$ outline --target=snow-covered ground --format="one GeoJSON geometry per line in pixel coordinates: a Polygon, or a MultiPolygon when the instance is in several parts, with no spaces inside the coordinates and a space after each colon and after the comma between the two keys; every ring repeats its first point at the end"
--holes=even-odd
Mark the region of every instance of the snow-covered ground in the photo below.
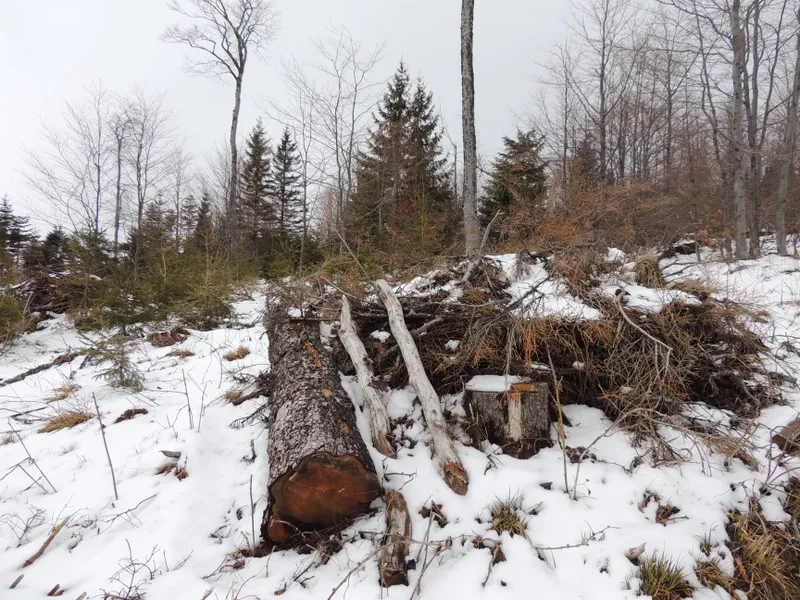
{"type": "MultiPolygon", "coordinates": [[[[471,481],[467,496],[454,495],[438,474],[419,405],[410,389],[392,391],[388,398],[389,417],[404,423],[403,434],[419,442],[390,460],[370,450],[385,489],[401,489],[412,513],[414,540],[453,540],[422,573],[426,555],[436,552],[433,546],[412,545],[418,568],[409,573],[410,585],[380,590],[374,553],[385,526],[381,500],[346,532],[345,547],[322,566],[318,555],[287,551],[260,558],[235,558],[235,550],[248,547],[259,528],[267,484],[267,432],[259,421],[234,429],[231,423],[254,412],[264,398],[234,406],[224,398],[238,373],[255,374],[267,369],[267,340],[258,318],[265,298],[258,294],[236,305],[239,323],[253,326],[192,333],[181,345],[157,349],[143,339],[130,343],[131,357],[144,375],[144,391],[134,393],[112,388],[99,374],[107,365],[84,365],[83,357],[0,388],[0,432],[19,431],[25,446],[13,434],[0,433],[0,599],[23,600],[43,598],[57,583],[67,597],[123,597],[132,586],[149,599],[253,598],[342,599],[410,598],[419,581],[418,598],[529,598],[606,600],[636,597],[635,569],[624,553],[645,543],[647,553],[664,553],[681,561],[690,582],[698,584],[691,570],[707,534],[724,569],[733,570],[731,553],[724,547],[726,516],[731,508],[747,509],[748,494],[759,495],[766,517],[783,520],[781,491],[773,485],[766,496],[758,494],[767,479],[781,485],[787,466],[776,468],[770,430],[791,421],[800,411],[800,392],[787,386],[782,390],[789,404],[764,410],[756,434],[758,471],[710,452],[696,452],[688,462],[655,468],[635,460],[640,451],[597,410],[581,406],[566,406],[568,445],[589,447],[596,459],[566,466],[566,480],[576,499],[565,493],[565,469],[560,448],[546,449],[523,461],[457,444],[471,481]],[[496,498],[518,497],[527,514],[527,538],[490,531],[489,507],[496,498]],[[93,396],[101,412],[119,496],[115,501],[112,477],[97,418],[55,433],[38,433],[46,419],[68,408],[94,412],[93,396]],[[487,578],[492,553],[471,544],[475,535],[501,540],[506,561],[496,564],[487,578]],[[665,526],[655,521],[659,501],[642,502],[648,493],[681,510],[665,526]],[[156,475],[156,469],[174,461],[162,451],[182,452],[178,464],[189,476],[156,475]],[[435,501],[448,520],[444,526],[423,518],[418,511],[435,501]],[[68,522],[33,565],[22,567],[63,520],[68,522]],[[226,361],[222,355],[243,345],[252,352],[242,360],[226,361]],[[47,402],[66,382],[78,385],[67,399],[47,402]],[[145,408],[147,413],[116,424],[116,418],[130,408],[145,408]],[[192,356],[174,356],[175,349],[192,351],[192,356]],[[24,577],[12,592],[7,588],[23,573],[24,577]]],[[[800,342],[800,260],[773,256],[735,264],[683,255],[661,263],[668,280],[699,278],[713,283],[723,296],[760,305],[770,318],[756,327],[781,361],[775,368],[800,377],[800,359],[781,344],[800,342]]],[[[89,343],[62,317],[45,322],[43,330],[22,337],[0,360],[0,377],[6,379],[89,343]]],[[[548,284],[541,310],[592,319],[592,313],[555,282],[548,284]]],[[[657,310],[660,293],[617,280],[607,285],[628,287],[629,299],[657,310]]],[[[513,282],[510,292],[521,298],[544,275],[535,267],[513,282]]],[[[728,598],[722,590],[697,589],[695,599],[728,598]]],[[[513,257],[497,257],[501,267],[513,276],[513,257]]],[[[358,387],[345,377],[345,387],[360,406],[358,387]]],[[[367,416],[359,412],[359,425],[368,443],[367,416]]],[[[446,397],[448,407],[457,412],[458,398],[446,397]]],[[[676,434],[674,444],[694,448],[676,434]]]]}

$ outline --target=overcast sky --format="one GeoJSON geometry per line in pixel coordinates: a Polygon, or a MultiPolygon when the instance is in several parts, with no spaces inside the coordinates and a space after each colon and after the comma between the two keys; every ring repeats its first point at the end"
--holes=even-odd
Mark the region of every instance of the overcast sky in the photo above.
{"type": "MultiPolygon", "coordinates": [[[[190,76],[182,68],[186,48],[159,42],[159,33],[176,18],[161,0],[0,0],[0,195],[7,192],[21,212],[30,195],[19,172],[24,166],[22,147],[38,147],[42,122],[58,125],[65,100],[80,100],[88,83],[99,80],[107,90],[125,93],[135,84],[152,94],[166,93],[165,103],[175,114],[174,127],[186,137],[190,151],[197,156],[208,152],[228,134],[233,92],[229,81],[190,76]]],[[[413,76],[422,76],[435,97],[453,139],[460,140],[460,0],[275,0],[280,14],[279,34],[270,47],[266,61],[249,65],[245,80],[240,131],[244,136],[260,115],[258,97],[281,97],[280,57],[296,57],[299,61],[313,60],[312,39],[324,35],[328,24],[345,25],[367,48],[385,41],[386,49],[378,75],[387,78],[404,58],[413,76]]],[[[477,0],[475,23],[476,108],[479,149],[488,154],[499,148],[501,136],[513,133],[518,115],[527,112],[540,74],[535,62],[545,60],[546,51],[565,37],[566,0],[477,0]]],[[[267,123],[273,138],[278,127],[267,123]]]]}

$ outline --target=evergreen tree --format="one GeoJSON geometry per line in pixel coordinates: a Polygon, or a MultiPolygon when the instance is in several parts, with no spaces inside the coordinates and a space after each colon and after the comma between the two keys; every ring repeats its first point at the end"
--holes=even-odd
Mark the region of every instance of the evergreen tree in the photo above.
{"type": "Polygon", "coordinates": [[[388,250],[418,250],[420,241],[437,247],[442,243],[445,219],[452,198],[445,171],[446,158],[441,155],[441,135],[438,118],[433,109],[433,99],[421,80],[412,87],[405,65],[401,63],[379,105],[365,150],[359,155],[356,173],[357,187],[350,208],[350,229],[355,236],[372,238],[378,247],[388,250]]]}
{"type": "Polygon", "coordinates": [[[520,206],[526,203],[540,203],[545,196],[546,188],[546,163],[542,157],[543,138],[533,130],[524,132],[518,130],[516,139],[505,137],[503,141],[504,149],[498,156],[492,166],[489,182],[485,187],[479,214],[482,226],[486,227],[500,210],[507,216],[515,204],[520,206]]]}
{"type": "Polygon", "coordinates": [[[242,170],[241,185],[241,207],[242,211],[241,222],[247,236],[252,240],[257,240],[263,236],[266,229],[275,222],[275,211],[270,201],[271,189],[270,156],[269,141],[260,118],[249,136],[246,143],[244,163],[242,170]]]}
{"type": "Polygon", "coordinates": [[[299,159],[296,145],[292,139],[288,128],[286,128],[276,149],[274,156],[274,166],[271,186],[273,193],[277,227],[281,234],[292,237],[302,235],[303,226],[302,192],[299,184],[301,177],[298,167],[299,159]]]}
{"type": "Polygon", "coordinates": [[[7,194],[0,202],[0,250],[3,254],[6,262],[17,266],[21,265],[23,249],[28,242],[33,239],[33,235],[31,231],[28,218],[15,215],[7,194]]]}
{"type": "Polygon", "coordinates": [[[71,256],[70,241],[61,228],[57,227],[49,232],[42,243],[36,237],[30,241],[23,253],[23,259],[24,267],[28,270],[36,270],[50,272],[62,272],[71,256]]]}

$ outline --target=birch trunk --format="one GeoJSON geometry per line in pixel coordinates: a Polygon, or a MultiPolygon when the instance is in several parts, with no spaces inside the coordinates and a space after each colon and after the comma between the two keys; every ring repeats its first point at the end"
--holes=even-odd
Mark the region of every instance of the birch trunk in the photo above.
{"type": "Polygon", "coordinates": [[[461,63],[462,85],[462,120],[464,155],[464,177],[463,206],[466,252],[467,256],[474,257],[479,253],[480,243],[480,229],[477,216],[477,147],[475,127],[473,44],[474,0],[463,0],[462,4],[461,25],[461,63]]]}
{"type": "Polygon", "coordinates": [[[317,323],[292,321],[287,316],[286,306],[280,304],[269,309],[265,322],[270,342],[269,355],[272,366],[273,385],[270,399],[268,504],[262,523],[262,535],[276,544],[290,544],[297,533],[343,525],[349,519],[364,513],[381,490],[373,463],[357,427],[354,406],[342,388],[338,373],[321,341],[317,323]]]}
{"type": "Polygon", "coordinates": [[[389,440],[390,424],[388,413],[380,392],[375,386],[375,377],[364,346],[357,334],[352,320],[350,306],[346,296],[342,296],[342,309],[338,334],[355,368],[358,381],[363,393],[370,417],[372,443],[382,455],[393,457],[395,453],[389,440]]]}
{"type": "Polygon", "coordinates": [[[468,487],[468,476],[457,454],[454,443],[448,432],[438,395],[427,377],[418,351],[411,335],[406,326],[401,305],[388,283],[383,280],[377,280],[375,285],[379,295],[387,310],[391,331],[401,351],[408,373],[410,382],[414,388],[421,403],[426,421],[432,435],[435,451],[441,463],[445,481],[452,490],[460,495],[465,495],[468,487]]]}

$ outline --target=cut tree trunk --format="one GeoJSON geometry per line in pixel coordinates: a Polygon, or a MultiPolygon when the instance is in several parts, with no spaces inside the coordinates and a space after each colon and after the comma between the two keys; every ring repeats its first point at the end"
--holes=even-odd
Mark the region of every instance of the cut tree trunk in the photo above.
{"type": "Polygon", "coordinates": [[[386,515],[387,529],[378,563],[380,583],[382,587],[390,587],[394,585],[408,585],[407,572],[407,558],[410,548],[411,530],[411,521],[407,506],[402,494],[396,491],[388,491],[386,498],[386,515]]]}
{"type": "Polygon", "coordinates": [[[457,454],[454,443],[449,434],[442,410],[440,400],[426,374],[417,348],[406,326],[402,308],[395,294],[387,282],[383,280],[376,280],[375,286],[382,301],[386,308],[392,334],[396,340],[406,364],[409,380],[416,392],[422,406],[424,417],[432,435],[435,450],[442,467],[445,481],[452,490],[460,495],[465,495],[468,487],[468,476],[457,454]]]}
{"type": "Polygon", "coordinates": [[[279,304],[269,308],[265,323],[270,342],[269,352],[273,384],[270,398],[268,507],[265,512],[262,524],[262,535],[276,544],[291,544],[302,532],[342,526],[350,519],[364,513],[381,490],[374,466],[356,424],[355,408],[341,386],[338,371],[334,368],[329,352],[322,346],[318,323],[290,320],[285,305],[279,304]]]}
{"type": "Polygon", "coordinates": [[[340,339],[354,365],[358,381],[363,392],[370,417],[372,443],[382,455],[393,457],[395,453],[389,440],[390,424],[388,413],[380,392],[376,386],[376,381],[370,362],[363,344],[358,336],[353,323],[350,307],[347,297],[342,295],[342,308],[338,333],[340,339]]]}
{"type": "Polygon", "coordinates": [[[548,394],[548,387],[546,383],[533,383],[531,384],[515,384],[506,392],[467,390],[467,400],[476,418],[476,431],[480,439],[485,439],[502,447],[505,453],[511,456],[524,459],[535,455],[540,449],[551,446],[548,394]]]}

